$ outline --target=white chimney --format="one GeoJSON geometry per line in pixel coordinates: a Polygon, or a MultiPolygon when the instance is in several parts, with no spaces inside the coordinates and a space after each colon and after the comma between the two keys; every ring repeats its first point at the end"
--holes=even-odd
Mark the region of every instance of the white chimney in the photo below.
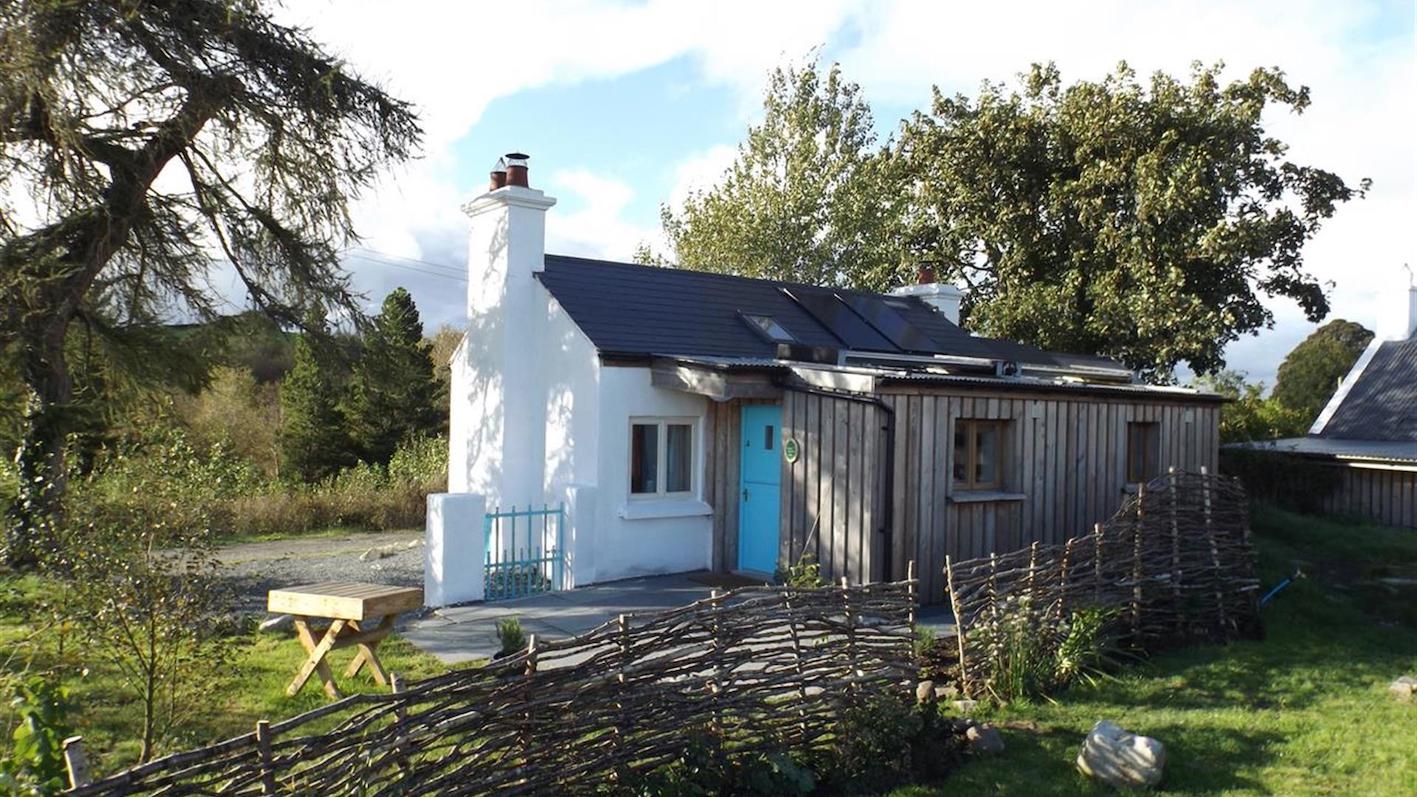
{"type": "Polygon", "coordinates": [[[919,284],[904,286],[891,291],[891,295],[917,297],[943,315],[954,325],[960,325],[960,305],[963,294],[958,288],[950,284],[935,282],[927,282],[919,284]]]}
{"type": "Polygon", "coordinates": [[[1405,337],[1410,339],[1417,335],[1417,286],[1411,286],[1408,291],[1408,298],[1405,328],[1405,337]]]}
{"type": "Polygon", "coordinates": [[[546,211],[557,202],[540,191],[526,186],[525,156],[514,152],[520,162],[510,166],[506,184],[475,198],[462,208],[470,219],[468,259],[467,333],[452,362],[449,479],[449,491],[480,493],[491,507],[527,506],[544,500],[546,386],[539,368],[527,367],[529,358],[536,358],[547,312],[547,295],[533,275],[544,270],[546,211]]]}

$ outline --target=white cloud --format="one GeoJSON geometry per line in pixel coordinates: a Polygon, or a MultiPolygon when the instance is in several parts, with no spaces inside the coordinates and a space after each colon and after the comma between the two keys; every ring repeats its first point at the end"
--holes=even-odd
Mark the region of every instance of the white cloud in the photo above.
{"type": "MultiPolygon", "coordinates": [[[[1294,160],[1336,171],[1352,184],[1368,176],[1375,180],[1369,198],[1344,205],[1305,250],[1307,266],[1319,279],[1336,283],[1331,295],[1333,315],[1386,329],[1396,325],[1405,277],[1399,264],[1417,261],[1417,237],[1410,232],[1417,213],[1417,163],[1414,158],[1417,124],[1413,93],[1417,80],[1417,52],[1411,31],[1379,31],[1383,5],[1376,2],[1331,3],[1320,0],[1267,0],[1242,4],[1219,0],[1172,0],[1149,3],[1109,0],[1088,5],[1010,2],[953,4],[912,1],[878,5],[875,13],[861,19],[861,41],[840,56],[846,70],[872,101],[924,106],[932,84],[947,92],[974,93],[982,80],[1010,81],[1033,62],[1056,60],[1066,81],[1098,78],[1124,59],[1143,76],[1158,69],[1185,76],[1192,61],[1225,61],[1229,77],[1240,78],[1258,66],[1280,66],[1292,83],[1310,86],[1314,105],[1298,117],[1279,109],[1265,120],[1269,132],[1289,143],[1294,160]]],[[[1277,330],[1238,342],[1230,348],[1231,364],[1271,381],[1274,368],[1291,344],[1313,328],[1289,301],[1275,301],[1277,330]]]]}
{"type": "Polygon", "coordinates": [[[606,259],[628,261],[640,243],[659,244],[660,230],[656,227],[644,227],[627,222],[623,217],[623,210],[634,197],[634,190],[624,182],[583,169],[572,169],[554,172],[549,179],[553,194],[569,194],[558,197],[564,204],[582,204],[581,209],[567,212],[558,207],[548,215],[547,224],[548,251],[606,259]]]}
{"type": "MultiPolygon", "coordinates": [[[[1311,86],[1315,105],[1304,115],[1272,114],[1269,129],[1291,144],[1295,160],[1336,170],[1347,179],[1374,178],[1372,195],[1342,207],[1305,253],[1312,272],[1334,283],[1333,314],[1373,325],[1396,317],[1403,261],[1417,263],[1417,237],[1410,232],[1417,213],[1416,110],[1417,54],[1411,31],[1378,31],[1383,12],[1400,12],[1373,0],[1339,3],[1316,0],[1164,0],[1148,3],[1108,0],[1081,5],[1050,2],[943,3],[932,0],[684,3],[659,0],[633,4],[584,0],[506,4],[442,1],[393,5],[376,0],[295,0],[286,12],[364,72],[420,106],[428,134],[426,157],[387,179],[356,213],[374,249],[427,258],[428,242],[461,233],[460,196],[447,176],[482,165],[457,163],[450,146],[471,129],[494,99],[538,86],[614,77],[687,56],[696,60],[703,80],[733,87],[741,98],[745,122],[757,106],[768,69],[823,42],[848,41],[828,48],[875,105],[924,106],[931,85],[972,94],[982,80],[1010,80],[1034,61],[1055,60],[1068,80],[1098,77],[1125,58],[1142,74],[1158,69],[1185,75],[1191,61],[1224,61],[1237,78],[1257,66],[1281,66],[1295,83],[1311,86]]],[[[549,232],[554,246],[610,257],[625,257],[640,240],[658,241],[658,233],[623,220],[635,188],[589,170],[554,172],[551,186],[587,200],[583,211],[553,210],[549,232]]],[[[1260,375],[1270,373],[1291,339],[1310,328],[1289,302],[1274,305],[1282,329],[1234,345],[1232,363],[1260,375]]],[[[733,156],[727,144],[684,156],[667,200],[678,203],[691,187],[712,184],[733,156]]]]}

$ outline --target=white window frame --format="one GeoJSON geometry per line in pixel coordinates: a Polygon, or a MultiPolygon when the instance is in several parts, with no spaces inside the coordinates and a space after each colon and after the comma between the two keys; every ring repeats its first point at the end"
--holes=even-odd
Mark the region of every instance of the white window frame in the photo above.
{"type": "Polygon", "coordinates": [[[655,416],[630,417],[627,428],[626,487],[628,498],[632,501],[657,501],[695,498],[698,494],[699,477],[698,472],[699,450],[698,417],[655,416]],[[632,486],[634,482],[633,466],[634,426],[653,425],[658,427],[656,437],[656,492],[634,492],[632,486]],[[676,425],[689,426],[690,455],[689,460],[689,490],[667,492],[668,461],[667,457],[668,439],[667,427],[676,425]]]}

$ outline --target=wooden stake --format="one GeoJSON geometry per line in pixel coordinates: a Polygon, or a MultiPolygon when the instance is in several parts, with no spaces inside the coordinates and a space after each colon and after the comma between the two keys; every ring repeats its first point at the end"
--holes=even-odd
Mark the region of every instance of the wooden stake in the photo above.
{"type": "Polygon", "coordinates": [[[1222,639],[1228,635],[1228,622],[1223,589],[1223,570],[1217,542],[1215,538],[1212,520],[1212,509],[1210,479],[1206,467],[1202,466],[1200,470],[1202,483],[1204,532],[1210,548],[1212,562],[1217,618],[1222,639]]]}
{"type": "Polygon", "coordinates": [[[966,698],[970,696],[968,664],[966,658],[966,629],[955,587],[952,562],[950,557],[947,553],[945,561],[945,572],[947,588],[951,604],[951,609],[954,620],[958,648],[961,695],[966,698]]]}
{"type": "Polygon", "coordinates": [[[1178,634],[1183,633],[1185,628],[1185,616],[1182,607],[1181,589],[1180,534],[1179,536],[1177,469],[1173,466],[1168,469],[1169,508],[1171,555],[1171,590],[1178,634]]]}
{"type": "Polygon", "coordinates": [[[62,749],[71,788],[76,789],[82,786],[89,785],[92,781],[88,763],[84,752],[82,736],[72,736],[63,740],[62,749]]]}
{"type": "Polygon", "coordinates": [[[272,743],[269,722],[265,720],[257,720],[255,733],[261,762],[262,793],[268,795],[276,794],[276,783],[274,769],[272,763],[272,743]]]}
{"type": "Polygon", "coordinates": [[[1094,529],[1094,602],[1098,608],[1102,606],[1103,575],[1102,574],[1104,527],[1103,523],[1096,523],[1094,529]]]}
{"type": "Polygon", "coordinates": [[[1144,505],[1146,494],[1146,484],[1138,485],[1137,502],[1137,515],[1132,527],[1133,544],[1131,620],[1134,644],[1139,644],[1141,615],[1143,568],[1141,553],[1141,536],[1144,519],[1144,505]]]}

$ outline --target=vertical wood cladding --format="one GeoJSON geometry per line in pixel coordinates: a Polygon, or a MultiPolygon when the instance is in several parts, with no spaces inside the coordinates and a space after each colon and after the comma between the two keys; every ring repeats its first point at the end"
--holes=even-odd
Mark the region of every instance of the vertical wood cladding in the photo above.
{"type": "MultiPolygon", "coordinates": [[[[806,549],[817,558],[825,578],[870,581],[904,577],[907,561],[915,560],[924,600],[933,603],[944,600],[943,565],[946,556],[959,560],[1022,548],[1034,541],[1056,543],[1086,531],[1115,512],[1126,496],[1127,423],[1156,423],[1157,469],[1217,470],[1219,404],[1089,395],[970,392],[892,392],[879,395],[880,403],[788,390],[783,397],[783,436],[797,441],[800,456],[791,464],[783,457],[779,560],[796,562],[806,549]],[[986,494],[955,494],[952,485],[954,423],[961,418],[1003,421],[1001,488],[986,494]]],[[[705,498],[714,508],[714,564],[718,570],[734,570],[737,565],[738,457],[740,401],[712,405],[705,498]]]]}

